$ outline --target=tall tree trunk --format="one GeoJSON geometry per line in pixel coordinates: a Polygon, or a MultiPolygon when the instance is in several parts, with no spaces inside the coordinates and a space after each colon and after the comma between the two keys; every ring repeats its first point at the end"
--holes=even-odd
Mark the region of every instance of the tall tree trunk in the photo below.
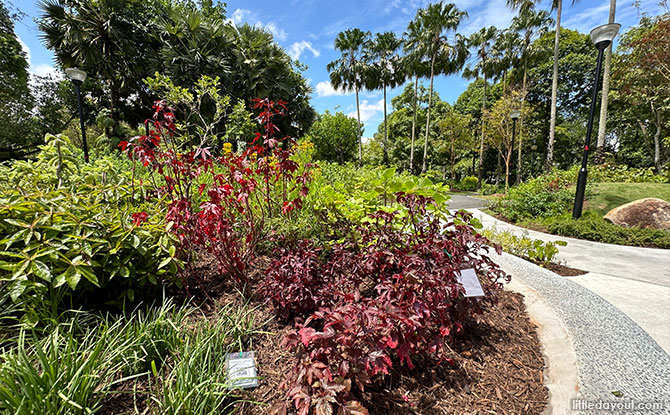
{"type": "Polygon", "coordinates": [[[560,26],[562,7],[562,0],[557,0],[557,13],[555,34],[553,71],[552,84],[551,106],[550,119],[550,128],[545,166],[547,170],[552,170],[555,137],[556,125],[557,87],[558,89],[558,70],[559,52],[560,26]]]}
{"type": "Polygon", "coordinates": [[[501,156],[500,151],[497,156],[497,161],[495,178],[495,182],[496,188],[499,184],[500,180],[501,160],[501,156]]]}
{"type": "Polygon", "coordinates": [[[663,125],[661,117],[661,111],[657,109],[656,110],[652,104],[652,111],[655,115],[655,121],[656,131],[654,135],[654,163],[656,168],[657,174],[662,174],[661,152],[661,148],[660,143],[662,129],[663,125]]]}
{"type": "Polygon", "coordinates": [[[454,143],[454,139],[451,140],[450,153],[451,170],[450,177],[450,191],[453,191],[454,187],[454,168],[455,160],[454,143]]]}
{"type": "Polygon", "coordinates": [[[431,62],[431,70],[430,81],[429,96],[427,117],[425,138],[424,147],[423,161],[422,166],[422,173],[425,173],[427,170],[427,160],[428,142],[430,126],[430,115],[432,104],[432,95],[433,89],[434,73],[435,55],[433,55],[431,62]]]}
{"type": "Polygon", "coordinates": [[[387,116],[386,87],[386,83],[383,86],[383,92],[384,104],[383,108],[384,112],[384,130],[383,153],[383,161],[384,165],[388,165],[388,153],[387,130],[387,116]]]}
{"type": "Polygon", "coordinates": [[[509,150],[508,148],[507,156],[504,161],[505,163],[505,167],[506,171],[505,176],[505,194],[507,194],[509,186],[510,165],[510,162],[512,157],[513,151],[511,147],[509,150]]]}
{"type": "MultiPolygon", "coordinates": [[[[597,145],[594,158],[594,164],[602,164],[604,161],[604,149],[606,134],[607,120],[608,98],[610,83],[610,76],[612,52],[612,44],[610,44],[606,51],[604,67],[601,104],[598,129],[597,145]]],[[[609,16],[608,23],[614,23],[616,6],[616,0],[610,0],[609,16]]]]}
{"type": "Polygon", "coordinates": [[[413,167],[414,156],[415,138],[416,125],[417,113],[417,104],[418,98],[417,94],[418,88],[418,75],[415,75],[414,97],[413,110],[412,133],[411,138],[410,161],[410,171],[413,175],[414,172],[413,167]]]}
{"type": "Polygon", "coordinates": [[[481,124],[481,134],[479,156],[479,162],[478,177],[477,190],[480,190],[482,181],[483,173],[483,158],[485,135],[485,130],[484,126],[485,118],[486,102],[486,98],[487,78],[485,73],[484,76],[484,86],[483,95],[482,112],[480,126],[481,124]]]}
{"type": "Polygon", "coordinates": [[[362,166],[362,143],[361,122],[360,114],[359,99],[359,94],[358,87],[356,84],[355,88],[356,102],[357,111],[358,123],[358,129],[359,151],[359,166],[362,166]]]}
{"type": "Polygon", "coordinates": [[[524,124],[524,112],[525,102],[527,91],[527,61],[524,56],[523,71],[522,96],[521,105],[521,116],[519,122],[519,127],[518,134],[519,140],[517,160],[517,166],[516,177],[515,182],[517,185],[521,183],[522,171],[522,159],[523,137],[522,133],[524,124]]]}

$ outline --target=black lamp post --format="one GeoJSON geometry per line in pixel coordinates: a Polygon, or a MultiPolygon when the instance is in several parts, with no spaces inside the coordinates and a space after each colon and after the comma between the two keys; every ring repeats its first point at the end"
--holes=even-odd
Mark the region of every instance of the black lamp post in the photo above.
{"type": "Polygon", "coordinates": [[[81,96],[80,87],[86,78],[87,74],[83,71],[77,68],[66,68],[65,72],[67,76],[74,84],[77,97],[78,108],[80,121],[82,140],[84,155],[85,162],[88,163],[89,161],[88,148],[86,138],[85,126],[83,114],[82,103],[81,96]]]}
{"type": "Polygon", "coordinates": [[[599,26],[593,29],[590,34],[591,39],[598,51],[598,55],[592,97],[587,125],[586,135],[582,159],[582,165],[579,172],[575,199],[572,216],[575,220],[581,217],[587,178],[587,164],[590,140],[592,132],[598,91],[599,87],[601,67],[605,49],[609,46],[622,25],[615,23],[614,23],[599,26]]]}

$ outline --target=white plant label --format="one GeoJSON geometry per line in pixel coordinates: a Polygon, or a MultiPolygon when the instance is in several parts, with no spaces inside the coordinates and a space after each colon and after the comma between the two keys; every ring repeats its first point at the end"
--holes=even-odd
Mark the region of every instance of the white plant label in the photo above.
{"type": "Polygon", "coordinates": [[[481,297],[485,296],[483,289],[477,276],[474,269],[470,268],[459,271],[461,272],[457,277],[458,281],[462,284],[465,290],[465,297],[481,297]]]}
{"type": "Polygon", "coordinates": [[[252,388],[258,386],[257,370],[255,364],[254,351],[249,352],[244,352],[232,353],[227,355],[227,374],[232,387],[237,388],[252,388]]]}

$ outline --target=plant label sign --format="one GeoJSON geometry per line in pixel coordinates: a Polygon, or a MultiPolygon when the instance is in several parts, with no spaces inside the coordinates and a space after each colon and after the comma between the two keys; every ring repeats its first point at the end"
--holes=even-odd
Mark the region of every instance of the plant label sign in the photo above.
{"type": "Polygon", "coordinates": [[[249,352],[241,352],[228,354],[226,357],[227,361],[227,372],[228,378],[231,383],[231,388],[252,388],[258,386],[257,372],[255,362],[254,351],[249,352]]]}
{"type": "Polygon", "coordinates": [[[482,297],[486,295],[483,290],[479,280],[473,268],[469,268],[460,271],[460,273],[457,277],[458,281],[462,284],[465,290],[465,297],[482,297]]]}

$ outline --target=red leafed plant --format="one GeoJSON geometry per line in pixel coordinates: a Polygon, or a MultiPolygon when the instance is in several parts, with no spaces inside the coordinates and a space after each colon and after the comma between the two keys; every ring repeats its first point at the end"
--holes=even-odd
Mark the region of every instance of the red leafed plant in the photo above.
{"type": "Polygon", "coordinates": [[[291,400],[300,415],[328,413],[347,414],[366,414],[367,410],[354,398],[356,390],[362,391],[374,376],[387,373],[394,364],[413,366],[412,356],[429,354],[438,362],[451,362],[447,345],[451,336],[462,333],[465,322],[481,313],[482,301],[494,304],[503,281],[509,279],[486,254],[488,241],[476,232],[469,222],[471,215],[461,212],[447,223],[432,216],[425,208],[432,201],[424,197],[399,193],[395,196],[408,210],[408,217],[399,218],[398,213],[379,212],[374,214],[355,231],[361,236],[358,240],[336,244],[331,253],[323,253],[306,243],[298,244],[294,251],[276,260],[267,272],[267,280],[261,289],[281,311],[288,307],[291,315],[297,316],[296,330],[285,337],[284,344],[297,352],[297,363],[284,384],[288,390],[286,401],[276,403],[273,407],[274,414],[285,413],[291,400]],[[486,295],[484,299],[465,298],[463,286],[456,280],[460,270],[472,267],[479,276],[486,295]],[[301,315],[310,315],[303,321],[301,315]]]}
{"type": "Polygon", "coordinates": [[[286,103],[282,101],[275,102],[268,99],[255,99],[253,108],[259,112],[258,119],[265,133],[258,133],[251,145],[242,154],[228,153],[213,157],[204,141],[194,148],[180,148],[177,139],[178,131],[174,114],[161,100],[154,105],[153,127],[147,136],[139,136],[120,144],[122,150],[149,170],[151,185],[155,198],[167,200],[167,220],[172,223],[170,230],[179,237],[181,254],[186,260],[186,269],[181,270],[183,281],[188,289],[188,277],[193,276],[189,269],[193,262],[198,249],[204,248],[216,258],[221,272],[233,277],[240,286],[246,285],[246,274],[257,244],[262,237],[266,219],[273,215],[288,215],[292,210],[301,208],[311,177],[311,166],[300,167],[291,157],[293,153],[290,137],[277,137],[278,129],[272,121],[274,117],[283,115],[286,103]]]}

